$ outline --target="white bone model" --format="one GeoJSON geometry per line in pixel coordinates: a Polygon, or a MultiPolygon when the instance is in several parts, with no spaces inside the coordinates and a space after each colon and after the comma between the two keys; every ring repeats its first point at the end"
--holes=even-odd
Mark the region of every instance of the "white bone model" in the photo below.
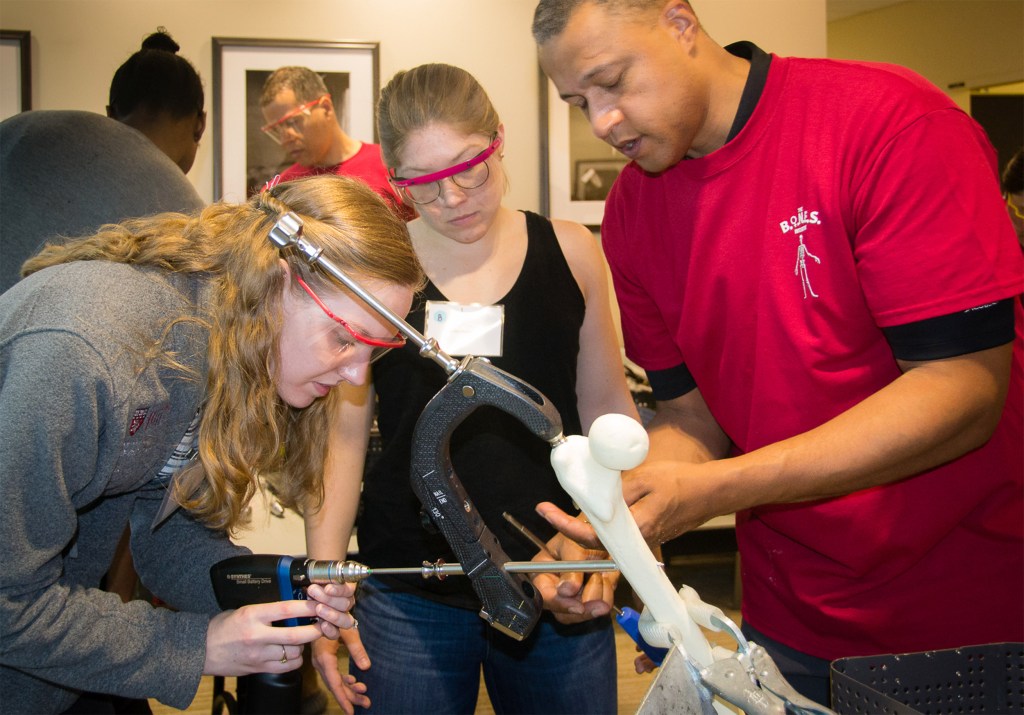
{"type": "Polygon", "coordinates": [[[622,496],[621,471],[638,466],[646,457],[649,446],[648,436],[642,425],[632,418],[619,414],[607,414],[595,419],[588,436],[572,435],[552,450],[551,461],[561,485],[585,514],[605,547],[615,560],[624,576],[646,607],[641,626],[649,615],[657,627],[642,628],[645,640],[653,646],[669,648],[678,647],[700,666],[710,665],[713,661],[711,646],[688,612],[686,606],[646,543],[622,496]]]}
{"type": "Polygon", "coordinates": [[[763,648],[745,639],[737,626],[718,608],[703,602],[692,588],[685,585],[677,592],[647,545],[622,496],[621,471],[641,465],[650,447],[647,433],[637,421],[624,415],[606,414],[595,420],[587,437],[572,435],[552,449],[551,462],[561,485],[586,515],[597,535],[645,606],[637,626],[646,643],[670,650],[638,713],[647,715],[676,712],[731,715],[733,710],[711,692],[751,715],[782,715],[793,712],[802,715],[836,715],[830,710],[799,694],[784,678],[763,648]],[[697,624],[715,631],[726,630],[737,642],[739,651],[735,654],[721,647],[712,647],[697,624]],[[657,680],[669,672],[673,676],[659,688],[657,680]],[[680,655],[685,660],[672,662],[672,655],[680,655]]]}

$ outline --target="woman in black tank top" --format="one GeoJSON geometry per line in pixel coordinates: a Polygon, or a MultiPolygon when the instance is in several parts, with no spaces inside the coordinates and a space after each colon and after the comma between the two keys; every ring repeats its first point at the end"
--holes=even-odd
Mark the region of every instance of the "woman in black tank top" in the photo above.
{"type": "MultiPolygon", "coordinates": [[[[566,434],[584,433],[596,417],[612,411],[637,416],[626,384],[612,316],[604,261],[593,235],[583,226],[504,208],[504,128],[480,84],[462,69],[435,63],[397,74],[382,92],[377,114],[383,155],[394,185],[421,216],[408,225],[414,246],[429,280],[407,320],[452,355],[480,355],[543,392],[560,412],[566,434]]],[[[474,712],[481,668],[496,712],[616,712],[614,640],[608,616],[615,579],[598,573],[585,581],[578,575],[564,584],[553,574],[533,580],[549,610],[525,641],[516,641],[486,626],[469,579],[371,579],[362,585],[354,612],[361,628],[346,633],[351,675],[366,685],[366,697],[337,677],[336,645],[324,640],[315,648],[317,666],[335,695],[365,708],[368,695],[375,712],[474,712]]],[[[383,448],[365,474],[358,526],[359,559],[370,566],[417,565],[426,560],[457,560],[440,534],[426,526],[409,480],[413,428],[426,403],[446,383],[446,372],[411,346],[393,351],[373,366],[372,384],[355,390],[338,424],[371,425],[375,403],[383,448]]],[[[449,442],[453,467],[484,520],[513,560],[531,560],[538,551],[501,517],[506,511],[545,539],[556,559],[587,558],[580,547],[559,536],[535,511],[537,502],[550,501],[570,512],[574,509],[549,464],[550,446],[504,412],[484,406],[469,415],[449,442]]],[[[359,495],[367,434],[339,429],[332,434],[332,464],[325,475],[326,501],[318,513],[306,515],[309,555],[314,558],[344,558],[359,495]]]]}

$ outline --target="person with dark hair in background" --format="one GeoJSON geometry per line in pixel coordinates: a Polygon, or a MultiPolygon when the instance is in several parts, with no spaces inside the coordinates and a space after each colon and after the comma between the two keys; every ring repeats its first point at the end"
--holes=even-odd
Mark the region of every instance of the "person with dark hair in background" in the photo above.
{"type": "Polygon", "coordinates": [[[175,54],[179,47],[162,28],[144,40],[143,48],[131,56],[115,73],[110,89],[107,117],[91,112],[72,110],[39,110],[19,113],[0,123],[0,281],[0,293],[18,281],[21,264],[38,250],[44,242],[92,234],[103,224],[168,211],[191,212],[205,205],[185,174],[192,166],[205,125],[204,94],[201,80],[189,61],[175,54]]]}
{"type": "Polygon", "coordinates": [[[267,123],[261,129],[270,139],[281,145],[295,163],[280,174],[280,181],[324,174],[351,176],[362,180],[383,197],[403,220],[410,220],[416,217],[415,210],[405,204],[389,182],[381,157],[380,146],[352,138],[342,127],[339,111],[322,77],[308,67],[286,66],[276,70],[265,80],[260,99],[260,107],[267,123]]]}
{"type": "Polygon", "coordinates": [[[1007,163],[1001,178],[1001,186],[1009,215],[1012,222],[1019,242],[1024,250],[1024,148],[1020,148],[1016,153],[1007,163]]]}
{"type": "MultiPolygon", "coordinates": [[[[646,370],[657,400],[648,459],[624,476],[624,494],[646,540],[658,545],[717,516],[735,512],[742,569],[743,630],[772,655],[792,684],[814,700],[829,702],[829,661],[840,657],[949,648],[972,644],[1024,640],[1024,425],[1024,312],[1016,298],[1024,288],[1024,265],[1000,200],[995,152],[981,127],[922,77],[895,65],[776,56],[746,41],[722,47],[705,32],[691,3],[684,0],[540,0],[532,24],[541,64],[565,101],[581,109],[597,135],[631,160],[610,190],[602,227],[602,245],[611,266],[628,356],[646,370]]],[[[596,546],[594,529],[545,504],[542,512],[568,536],[596,546]]]]}
{"type": "Polygon", "coordinates": [[[0,293],[16,283],[22,263],[39,250],[45,242],[90,234],[106,223],[168,211],[192,212],[205,204],[181,169],[142,133],[95,112],[71,110],[36,110],[17,114],[0,123],[0,259],[0,293]]]}
{"type": "Polygon", "coordinates": [[[117,69],[111,83],[106,111],[108,116],[142,132],[178,165],[187,174],[194,162],[199,143],[205,130],[204,92],[200,77],[190,62],[177,54],[180,47],[162,27],[143,41],[141,49],[135,53],[117,69]]]}

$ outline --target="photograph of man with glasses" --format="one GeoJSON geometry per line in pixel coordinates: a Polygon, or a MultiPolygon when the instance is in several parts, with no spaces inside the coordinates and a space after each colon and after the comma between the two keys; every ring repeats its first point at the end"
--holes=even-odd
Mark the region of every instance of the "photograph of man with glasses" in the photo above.
{"type": "Polygon", "coordinates": [[[260,108],[266,123],[261,129],[264,134],[281,146],[294,163],[282,172],[276,180],[282,182],[315,175],[332,174],[351,176],[362,180],[388,201],[398,215],[406,221],[416,217],[415,211],[404,203],[389,183],[381,157],[379,145],[361,141],[348,135],[342,127],[341,117],[322,76],[307,67],[287,66],[276,70],[265,81],[260,99],[260,108]]]}

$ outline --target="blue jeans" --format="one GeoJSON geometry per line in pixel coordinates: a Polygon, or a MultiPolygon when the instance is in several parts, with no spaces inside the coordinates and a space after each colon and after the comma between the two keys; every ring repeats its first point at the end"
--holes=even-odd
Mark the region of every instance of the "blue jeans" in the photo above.
{"type": "Polygon", "coordinates": [[[615,713],[617,709],[617,674],[614,635],[609,617],[573,626],[563,626],[546,612],[526,641],[517,641],[489,626],[476,612],[442,604],[386,586],[372,577],[360,585],[354,614],[358,617],[361,638],[373,665],[363,672],[350,662],[350,672],[367,685],[372,707],[362,712],[395,714],[416,713],[473,715],[479,691],[481,667],[490,699],[496,713],[546,713],[563,715],[573,713],[615,713]]]}

